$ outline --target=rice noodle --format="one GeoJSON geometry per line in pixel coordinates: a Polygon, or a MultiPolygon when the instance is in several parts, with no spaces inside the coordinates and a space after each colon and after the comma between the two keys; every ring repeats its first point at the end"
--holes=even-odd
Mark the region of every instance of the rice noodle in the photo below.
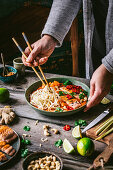
{"type": "Polygon", "coordinates": [[[55,93],[57,92],[53,89],[55,88],[50,87],[52,92],[51,93],[48,89],[48,86],[46,85],[43,89],[39,89],[32,93],[30,97],[31,100],[30,103],[35,106],[39,108],[37,109],[52,111],[50,110],[54,110],[57,108],[55,107],[60,107],[60,105],[58,101],[60,97],[58,93],[55,93]]]}

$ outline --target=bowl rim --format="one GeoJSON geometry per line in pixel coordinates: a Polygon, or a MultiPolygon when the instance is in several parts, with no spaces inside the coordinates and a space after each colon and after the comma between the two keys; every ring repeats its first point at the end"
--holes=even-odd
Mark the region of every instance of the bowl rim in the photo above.
{"type": "Polygon", "coordinates": [[[17,62],[14,60],[21,59],[22,60],[22,57],[16,57],[18,58],[14,58],[13,63],[16,64],[20,65],[24,65],[23,62],[22,63],[18,62],[17,62]]]}
{"type": "MultiPolygon", "coordinates": [[[[44,114],[44,112],[48,114],[51,113],[48,111],[47,111],[39,109],[31,104],[27,99],[27,95],[26,97],[27,93],[27,91],[28,91],[30,87],[37,83],[41,82],[40,79],[39,81],[32,83],[25,91],[25,97],[28,104],[33,108],[39,111],[43,114],[44,114]]],[[[84,83],[80,81],[77,80],[73,77],[69,78],[71,77],[53,77],[51,78],[47,78],[47,80],[56,79],[67,79],[71,81],[73,79],[75,79],[75,81],[82,84],[88,89],[88,94],[90,89],[85,83],[84,83]]],[[[57,116],[55,115],[60,116],[61,116],[61,114],[62,113],[62,115],[65,115],[65,113],[68,113],[66,112],[71,113],[68,115],[71,115],[75,110],[77,112],[78,111],[85,107],[88,101],[88,99],[86,103],[86,104],[74,110],[67,111],[63,112],[56,112],[56,113],[58,113],[52,116],[57,116]]],[[[51,112],[52,113],[55,113],[55,112],[51,112]]]]}
{"type": "MultiPolygon", "coordinates": [[[[40,154],[47,154],[55,156],[59,161],[60,163],[60,170],[64,169],[63,168],[63,162],[60,156],[53,152],[45,151],[39,151],[32,153],[25,158],[22,164],[22,166],[23,170],[28,170],[24,168],[27,168],[23,166],[26,166],[24,165],[26,162],[30,163],[31,159],[29,162],[29,158],[33,156],[34,154],[34,156],[40,154]]],[[[33,160],[35,160],[34,158],[33,160]]]]}

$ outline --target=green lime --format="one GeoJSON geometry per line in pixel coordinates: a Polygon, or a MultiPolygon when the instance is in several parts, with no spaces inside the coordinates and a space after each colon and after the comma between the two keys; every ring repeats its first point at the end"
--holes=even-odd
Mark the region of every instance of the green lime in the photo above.
{"type": "Polygon", "coordinates": [[[10,95],[8,90],[5,88],[0,88],[0,102],[2,103],[6,102],[9,98],[10,95]]]}
{"type": "Polygon", "coordinates": [[[105,97],[104,97],[101,102],[102,104],[106,104],[110,103],[110,100],[105,97]]]}
{"type": "Polygon", "coordinates": [[[92,140],[89,138],[85,137],[81,139],[80,139],[77,144],[77,150],[80,155],[85,156],[90,156],[94,151],[94,144],[92,140]]]}
{"type": "Polygon", "coordinates": [[[75,127],[72,131],[72,136],[77,139],[83,138],[82,137],[81,130],[79,125],[75,127]]]}
{"type": "Polygon", "coordinates": [[[63,142],[63,148],[66,153],[73,153],[75,151],[74,148],[66,138],[65,138],[63,142]]]}

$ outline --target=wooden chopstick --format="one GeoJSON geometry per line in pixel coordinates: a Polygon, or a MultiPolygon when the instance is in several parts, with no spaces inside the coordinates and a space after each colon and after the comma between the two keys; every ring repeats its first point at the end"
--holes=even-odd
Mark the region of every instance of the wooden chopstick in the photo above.
{"type": "MultiPolygon", "coordinates": [[[[22,32],[22,34],[24,38],[24,39],[26,42],[31,52],[32,50],[32,48],[24,32],[22,32]]],[[[44,74],[40,65],[38,65],[38,67],[41,73],[44,78],[44,79],[48,86],[49,88],[49,84],[44,74]]]]}
{"type": "MultiPolygon", "coordinates": [[[[13,36],[12,40],[13,40],[15,44],[18,48],[24,57],[27,59],[27,57],[22,49],[17,42],[13,36]]],[[[44,85],[46,85],[42,78],[41,77],[33,66],[32,67],[32,68],[41,81],[44,85]]]]}

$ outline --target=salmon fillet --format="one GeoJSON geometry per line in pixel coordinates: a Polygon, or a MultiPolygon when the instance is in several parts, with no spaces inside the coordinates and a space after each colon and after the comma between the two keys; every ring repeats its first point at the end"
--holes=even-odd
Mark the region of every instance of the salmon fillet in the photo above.
{"type": "Polygon", "coordinates": [[[0,150],[4,152],[10,156],[12,156],[15,152],[15,150],[11,145],[6,143],[7,142],[1,141],[0,144],[0,150]]]}
{"type": "Polygon", "coordinates": [[[6,155],[4,153],[0,152],[0,162],[6,161],[7,159],[6,155]]]}
{"type": "Polygon", "coordinates": [[[0,141],[5,141],[6,143],[10,143],[16,139],[17,138],[17,134],[9,127],[5,125],[1,125],[0,128],[0,141]]]}

